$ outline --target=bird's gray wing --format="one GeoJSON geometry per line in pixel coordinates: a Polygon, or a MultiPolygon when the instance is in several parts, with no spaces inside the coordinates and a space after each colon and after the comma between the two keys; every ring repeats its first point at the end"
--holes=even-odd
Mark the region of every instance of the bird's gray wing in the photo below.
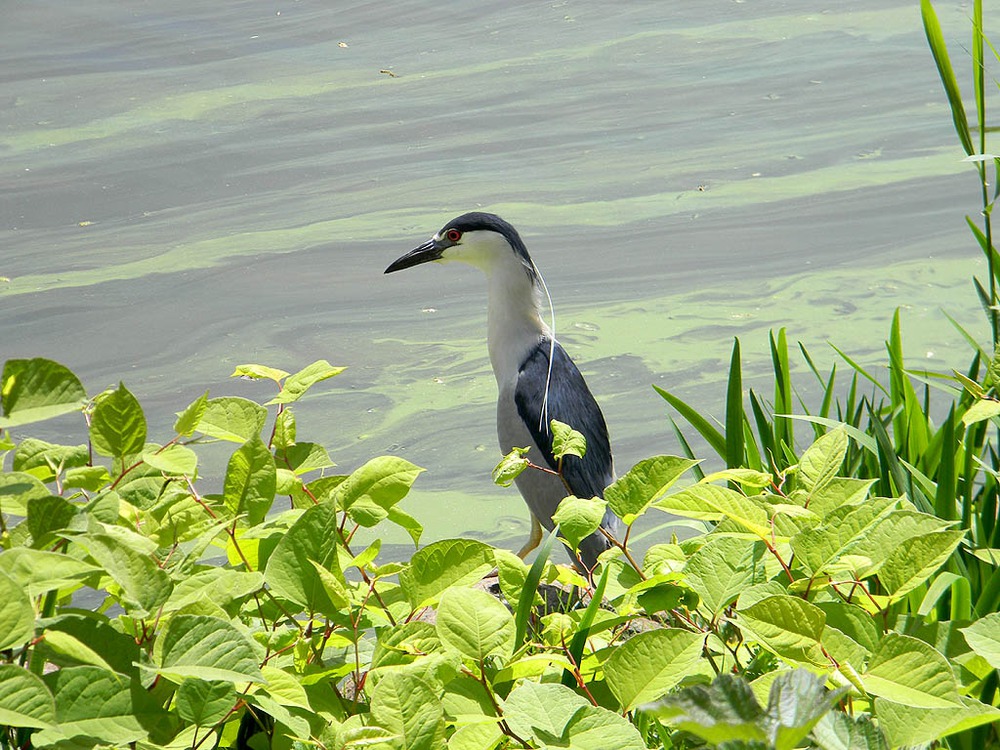
{"type": "Polygon", "coordinates": [[[608,431],[602,412],[578,369],[559,343],[554,344],[546,419],[542,414],[551,343],[550,339],[542,339],[520,368],[514,396],[519,415],[543,454],[548,466],[555,471],[557,467],[552,451],[552,438],[548,421],[554,419],[567,424],[586,437],[587,449],[583,459],[568,455],[563,462],[563,475],[573,494],[581,498],[602,497],[605,488],[613,479],[613,466],[608,431]]]}

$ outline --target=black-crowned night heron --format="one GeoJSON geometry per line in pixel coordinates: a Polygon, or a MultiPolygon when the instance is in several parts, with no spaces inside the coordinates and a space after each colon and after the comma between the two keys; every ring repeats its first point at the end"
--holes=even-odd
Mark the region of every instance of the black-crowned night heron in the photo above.
{"type": "MultiPolygon", "coordinates": [[[[522,472],[515,482],[532,515],[531,538],[518,554],[523,557],[538,545],[542,535],[540,524],[550,531],[553,527],[552,515],[568,491],[581,498],[601,497],[614,477],[612,455],[604,416],[576,366],[554,336],[543,318],[547,295],[544,283],[515,228],[496,215],[474,211],[451,220],[428,241],[394,261],[384,272],[389,273],[432,261],[462,261],[484,270],[488,280],[488,351],[498,387],[497,430],[501,451],[506,454],[516,447],[529,447],[528,459],[556,470],[552,451],[551,418],[565,423],[585,436],[588,446],[583,459],[567,455],[561,468],[564,481],[552,474],[532,469],[522,472]]],[[[599,554],[610,546],[600,529],[580,544],[580,559],[591,570],[599,554]]],[[[617,532],[617,517],[608,509],[601,525],[612,533],[617,532]]]]}

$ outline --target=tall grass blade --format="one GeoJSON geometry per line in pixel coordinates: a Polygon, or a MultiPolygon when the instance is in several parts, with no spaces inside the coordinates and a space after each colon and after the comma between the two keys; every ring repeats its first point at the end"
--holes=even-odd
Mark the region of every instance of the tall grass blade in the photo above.
{"type": "Polygon", "coordinates": [[[951,65],[950,59],[939,22],[930,0],[921,0],[921,14],[926,37],[936,66],[948,99],[956,132],[967,155],[975,153],[967,118],[959,87],[951,65]]]}
{"type": "Polygon", "coordinates": [[[956,481],[955,458],[956,447],[955,434],[955,410],[953,405],[941,428],[942,441],[941,446],[941,454],[937,472],[937,489],[935,499],[935,514],[939,517],[946,520],[954,520],[956,516],[956,481]]]}
{"type": "Polygon", "coordinates": [[[740,349],[739,338],[735,338],[733,347],[730,366],[727,391],[725,430],[726,448],[726,462],[727,468],[737,468],[743,465],[744,459],[744,434],[743,429],[744,415],[742,395],[742,387],[740,349]]]}
{"type": "MultiPolygon", "coordinates": [[[[572,662],[578,666],[581,662],[583,653],[590,631],[602,602],[610,571],[610,566],[605,564],[602,568],[601,577],[590,601],[582,617],[576,632],[571,642],[569,651],[572,662]]],[[[574,676],[565,669],[562,676],[562,684],[571,687],[575,687],[577,682],[574,676]]]]}
{"type": "Polygon", "coordinates": [[[654,384],[653,388],[690,423],[720,457],[725,459],[727,454],[726,439],[721,433],[694,409],[679,398],[654,384]]]}
{"type": "Polygon", "coordinates": [[[549,559],[558,529],[556,526],[548,535],[541,545],[534,561],[526,577],[525,583],[519,597],[515,617],[515,649],[521,648],[525,641],[529,619],[534,603],[534,599],[545,567],[549,559]]]}

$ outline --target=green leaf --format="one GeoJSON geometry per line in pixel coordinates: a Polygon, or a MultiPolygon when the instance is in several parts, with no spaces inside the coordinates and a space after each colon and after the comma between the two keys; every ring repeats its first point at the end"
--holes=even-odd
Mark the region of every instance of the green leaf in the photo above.
{"type": "Polygon", "coordinates": [[[339,520],[336,505],[328,502],[308,508],[283,535],[268,560],[265,571],[265,580],[276,595],[290,600],[304,607],[310,612],[324,611],[330,604],[324,585],[313,562],[328,570],[336,562],[339,520]]]}
{"type": "Polygon", "coordinates": [[[234,685],[227,681],[212,681],[195,678],[187,678],[178,686],[175,696],[175,701],[178,713],[183,720],[199,727],[211,727],[226,717],[235,704],[238,698],[234,685]]]}
{"type": "Polygon", "coordinates": [[[65,554],[22,547],[17,547],[6,551],[0,557],[0,571],[15,581],[18,587],[24,590],[32,597],[36,597],[51,590],[73,586],[83,579],[99,571],[99,568],[65,554]]]}
{"type": "Polygon", "coordinates": [[[700,659],[705,640],[704,635],[678,629],[663,628],[637,634],[616,648],[603,666],[608,686],[624,710],[631,711],[637,706],[660,698],[684,679],[700,659]]]}
{"type": "Polygon", "coordinates": [[[148,450],[142,454],[143,461],[150,466],[167,474],[194,476],[197,466],[197,454],[187,447],[176,444],[172,444],[158,450],[148,450]]]}
{"type": "Polygon", "coordinates": [[[230,377],[239,377],[253,380],[268,379],[273,380],[275,383],[279,383],[290,374],[283,370],[262,365],[254,364],[238,365],[230,377]]]}
{"type": "Polygon", "coordinates": [[[111,481],[111,475],[104,466],[87,466],[67,469],[62,484],[64,489],[80,488],[92,493],[97,492],[111,481]]]}
{"type": "Polygon", "coordinates": [[[647,510],[649,506],[668,490],[685,471],[697,465],[699,461],[674,456],[662,455],[642,460],[605,490],[604,498],[612,510],[626,525],[630,525],[647,510]]]}
{"type": "Polygon", "coordinates": [[[995,612],[987,615],[968,626],[961,629],[967,642],[974,652],[983,658],[995,669],[1000,669],[1000,613],[995,612]]]}
{"type": "Polygon", "coordinates": [[[975,153],[967,118],[960,90],[953,71],[940,25],[930,0],[921,0],[921,12],[925,33],[952,112],[953,125],[967,155],[975,153]]]}
{"type": "Polygon", "coordinates": [[[237,443],[244,443],[256,436],[259,437],[267,417],[267,410],[255,402],[239,397],[222,397],[209,400],[198,421],[196,429],[208,436],[237,443]]]}
{"type": "Polygon", "coordinates": [[[693,734],[714,745],[724,743],[762,743],[768,738],[764,729],[764,713],[748,683],[744,680],[728,674],[722,674],[706,687],[700,685],[689,687],[665,699],[659,713],[665,717],[673,728],[693,734]]]}
{"type": "Polygon", "coordinates": [[[258,435],[254,435],[250,440],[234,452],[229,461],[225,477],[223,492],[223,500],[227,509],[235,516],[246,514],[248,525],[254,526],[262,522],[274,501],[277,483],[276,469],[274,459],[267,447],[258,435]]]}
{"type": "Polygon", "coordinates": [[[965,535],[965,531],[956,530],[935,532],[914,537],[907,540],[906,544],[898,547],[890,554],[879,571],[878,578],[890,596],[890,601],[897,601],[930,578],[946,561],[961,542],[965,535]]]}
{"type": "Polygon", "coordinates": [[[423,531],[423,527],[417,519],[404,511],[398,506],[393,506],[388,510],[387,515],[388,520],[404,529],[410,536],[413,541],[415,546],[418,545],[423,531]]]}
{"type": "Polygon", "coordinates": [[[484,591],[451,587],[442,594],[437,609],[436,629],[441,642],[481,665],[486,657],[494,655],[509,658],[514,651],[515,625],[514,620],[508,609],[495,598],[484,591]]]}
{"type": "Polygon", "coordinates": [[[552,434],[552,450],[553,456],[557,462],[567,456],[584,457],[587,449],[586,440],[583,434],[577,431],[570,426],[557,420],[553,419],[550,423],[552,434]]]}
{"type": "Polygon", "coordinates": [[[253,643],[229,621],[215,617],[203,615],[176,615],[169,620],[156,645],[156,653],[159,657],[159,672],[172,679],[198,678],[205,680],[216,680],[234,683],[263,682],[264,678],[259,668],[259,661],[253,643]]]}
{"type": "Polygon", "coordinates": [[[413,608],[428,605],[445,590],[453,586],[467,586],[481,579],[494,565],[493,549],[482,542],[466,539],[449,539],[432,543],[417,551],[412,557],[409,568],[399,573],[399,580],[407,599],[413,608]]]}
{"type": "Polygon", "coordinates": [[[31,534],[33,546],[37,547],[48,546],[52,540],[51,535],[67,528],[79,511],[78,507],[61,497],[51,495],[43,498],[34,498],[28,501],[27,516],[27,527],[31,534]]]}
{"type": "Polygon", "coordinates": [[[40,731],[32,738],[35,745],[40,747],[65,738],[92,738],[98,738],[101,744],[122,745],[147,739],[148,734],[144,724],[165,716],[164,712],[153,704],[149,695],[136,680],[131,680],[123,675],[93,666],[79,666],[61,669],[43,677],[55,699],[57,727],[40,731]]]}
{"type": "Polygon", "coordinates": [[[109,671],[114,671],[114,667],[105,660],[99,653],[76,637],[61,630],[48,628],[44,633],[44,645],[46,649],[78,663],[100,667],[109,671]]]}
{"type": "MultiPolygon", "coordinates": [[[[56,634],[57,643],[64,648],[59,652],[73,659],[96,666],[108,665],[111,670],[121,673],[133,672],[135,662],[139,661],[139,647],[134,638],[115,629],[107,618],[87,612],[64,614],[50,620],[46,621],[45,638],[40,645],[40,650],[47,651],[50,638],[56,634]],[[71,641],[82,645],[86,648],[74,654],[68,650],[77,648],[71,641]]],[[[63,658],[51,659],[49,653],[42,653],[46,658],[57,663],[66,662],[63,658]]]]}
{"type": "Polygon", "coordinates": [[[211,602],[216,605],[224,608],[235,602],[245,599],[263,588],[264,576],[260,573],[217,567],[210,568],[188,575],[175,583],[170,597],[164,606],[164,612],[176,611],[199,601],[211,602]]]}
{"type": "Polygon", "coordinates": [[[174,425],[174,430],[178,435],[185,436],[191,436],[196,430],[208,406],[208,390],[193,402],[182,412],[177,414],[178,418],[174,425]]]}
{"type": "Polygon", "coordinates": [[[532,738],[538,745],[573,748],[579,750],[643,750],[646,746],[635,727],[620,715],[593,705],[569,688],[562,685],[536,683],[525,681],[510,692],[504,708],[504,717],[512,731],[522,738],[532,738]]]}
{"type": "Polygon", "coordinates": [[[763,545],[759,542],[733,537],[710,537],[707,542],[692,555],[684,568],[684,579],[698,595],[713,620],[738,597],[741,592],[749,586],[766,580],[763,545]]]}
{"type": "Polygon", "coordinates": [[[945,657],[929,645],[915,638],[891,632],[883,638],[869,663],[867,671],[862,675],[863,684],[868,693],[894,702],[919,708],[953,708],[961,705],[956,679],[945,657]]]}
{"type": "Polygon", "coordinates": [[[941,708],[916,707],[878,698],[874,702],[875,711],[891,747],[915,747],[931,745],[950,735],[985,725],[1000,722],[1000,709],[986,705],[969,697],[962,697],[958,705],[941,708]]]}
{"type": "Polygon", "coordinates": [[[822,717],[841,699],[849,688],[843,688],[833,691],[826,691],[825,678],[815,675],[803,668],[779,674],[771,686],[766,712],[768,720],[768,736],[775,750],[792,750],[799,747],[822,717]]]}
{"type": "Polygon", "coordinates": [[[172,583],[169,576],[150,555],[110,533],[113,527],[108,527],[107,532],[93,531],[75,538],[122,589],[122,604],[133,616],[140,617],[148,616],[167,600],[172,590],[172,583]]]}
{"type": "Polygon", "coordinates": [[[4,573],[0,573],[0,651],[7,649],[19,647],[25,644],[35,636],[35,611],[27,594],[11,577],[4,573]]]}
{"type": "Polygon", "coordinates": [[[993,399],[980,399],[972,404],[963,414],[961,418],[962,423],[967,427],[973,424],[1000,416],[1000,401],[993,399]]]}
{"type": "Polygon", "coordinates": [[[524,457],[529,452],[530,448],[520,448],[514,447],[496,466],[492,472],[492,479],[495,484],[504,487],[509,487],[522,472],[529,467],[530,461],[524,457]]]}
{"type": "Polygon", "coordinates": [[[49,443],[45,441],[32,438],[24,438],[17,446],[13,456],[12,467],[15,472],[30,472],[47,482],[52,481],[58,472],[71,468],[85,466],[89,460],[89,453],[86,445],[68,446],[49,443]]]}
{"type": "Polygon", "coordinates": [[[101,455],[119,458],[140,453],[144,447],[147,433],[145,416],[139,402],[121,382],[117,389],[105,393],[98,397],[91,417],[90,430],[90,438],[95,452],[101,455]]]}
{"type": "MultiPolygon", "coordinates": [[[[325,448],[319,444],[307,442],[289,444],[275,454],[283,464],[297,475],[301,475],[313,471],[337,466],[330,458],[325,448]]],[[[282,412],[282,416],[293,413],[287,410],[282,412]]]]}
{"type": "Polygon", "coordinates": [[[334,489],[333,497],[340,508],[344,509],[351,513],[353,507],[357,506],[356,513],[360,514],[365,510],[378,509],[381,513],[375,512],[382,518],[386,517],[390,508],[405,497],[416,478],[424,470],[401,458],[390,456],[383,456],[372,459],[356,470],[334,489]]]}
{"type": "Polygon", "coordinates": [[[318,360],[285,380],[283,388],[276,397],[269,401],[266,405],[285,404],[294,402],[300,399],[311,386],[319,382],[335,376],[342,372],[347,368],[331,366],[326,360],[318,360]]]}
{"type": "Polygon", "coordinates": [[[48,488],[35,476],[22,472],[0,472],[0,511],[8,515],[27,516],[28,502],[33,499],[46,498],[51,494],[48,488]]]}
{"type": "Polygon", "coordinates": [[[552,518],[559,528],[560,533],[574,552],[578,551],[580,542],[591,535],[599,528],[608,504],[600,498],[586,499],[569,496],[562,500],[552,518]]]}
{"type": "MultiPolygon", "coordinates": [[[[834,568],[844,556],[849,555],[868,557],[867,551],[877,552],[880,547],[871,545],[872,533],[892,511],[895,501],[884,499],[859,506],[844,506],[834,511],[819,526],[801,531],[790,540],[796,559],[813,576],[834,568]]],[[[895,549],[894,541],[890,549],[895,549]]]]}
{"type": "Polygon", "coordinates": [[[52,725],[56,722],[55,704],[52,694],[41,678],[22,668],[11,664],[1,664],[0,669],[0,726],[42,729],[52,725]]]}
{"type": "Polygon", "coordinates": [[[819,607],[797,597],[785,595],[767,596],[746,608],[738,610],[738,623],[753,639],[757,640],[768,650],[789,661],[825,667],[830,667],[830,661],[823,653],[821,642],[825,621],[825,614],[819,607]]]}
{"type": "Polygon", "coordinates": [[[444,746],[444,713],[438,692],[417,676],[399,671],[389,671],[382,676],[372,692],[371,707],[371,718],[373,723],[392,732],[395,739],[394,746],[403,750],[437,750],[444,746]]]}
{"type": "Polygon", "coordinates": [[[0,405],[2,405],[4,417],[0,419],[0,429],[18,426],[47,419],[67,413],[81,410],[87,399],[86,393],[78,378],[67,368],[51,360],[37,358],[33,359],[12,359],[6,361],[0,381],[0,405]]]}
{"type": "Polygon", "coordinates": [[[772,532],[766,508],[753,498],[749,498],[731,489],[710,484],[699,484],[661,498],[653,503],[653,507],[677,515],[705,520],[717,521],[727,518],[737,523],[761,538],[770,539],[772,532]]]}
{"type": "Polygon", "coordinates": [[[802,455],[799,461],[799,470],[803,485],[809,493],[821,490],[836,476],[842,464],[848,448],[848,439],[846,431],[842,427],[828,432],[817,439],[802,455]]]}
{"type": "Polygon", "coordinates": [[[863,714],[854,718],[840,711],[831,711],[822,717],[813,730],[813,741],[820,750],[890,750],[881,730],[870,715],[863,714]]]}

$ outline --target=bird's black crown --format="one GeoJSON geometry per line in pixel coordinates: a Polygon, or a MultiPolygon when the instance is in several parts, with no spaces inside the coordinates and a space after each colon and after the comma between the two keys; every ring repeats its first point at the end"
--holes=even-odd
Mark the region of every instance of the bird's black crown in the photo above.
{"type": "Polygon", "coordinates": [[[440,230],[439,236],[443,236],[451,229],[456,229],[462,233],[477,231],[492,231],[500,234],[506,238],[513,251],[519,258],[524,266],[526,271],[533,280],[537,279],[538,273],[523,241],[517,231],[511,224],[495,214],[484,212],[469,212],[453,219],[440,230]]]}

